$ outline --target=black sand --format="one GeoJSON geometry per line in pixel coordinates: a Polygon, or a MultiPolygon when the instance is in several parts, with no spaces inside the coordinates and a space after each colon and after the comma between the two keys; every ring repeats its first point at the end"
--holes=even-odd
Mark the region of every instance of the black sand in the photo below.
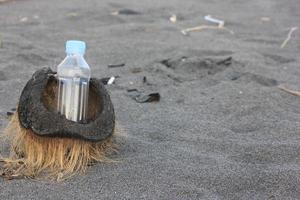
{"type": "MultiPolygon", "coordinates": [[[[300,4],[298,0],[283,1],[277,0],[267,0],[241,1],[234,0],[201,2],[197,0],[148,1],[90,1],[68,0],[64,1],[12,0],[0,4],[0,33],[1,37],[0,60],[0,94],[1,128],[5,127],[8,121],[6,113],[16,106],[21,90],[34,71],[44,66],[50,66],[53,70],[64,57],[64,42],[69,39],[81,39],[88,43],[87,60],[96,78],[120,75],[114,85],[107,86],[115,106],[116,116],[121,132],[119,140],[122,145],[118,154],[113,156],[120,163],[110,164],[99,164],[91,168],[86,175],[75,177],[63,183],[55,183],[27,180],[0,180],[0,199],[296,199],[300,198],[300,98],[278,89],[276,85],[285,84],[291,89],[300,90],[300,71],[299,67],[300,43],[300,28],[294,32],[291,39],[284,48],[280,48],[291,27],[300,27],[300,4]],[[208,14],[223,19],[227,28],[233,30],[234,34],[224,30],[204,30],[184,36],[179,30],[208,23],[202,18],[208,14]],[[144,92],[159,92],[161,96],[160,102],[139,104],[128,95],[127,89],[137,89],[144,92]],[[175,23],[170,23],[169,18],[172,14],[177,14],[179,20],[175,23]],[[126,63],[124,67],[110,68],[106,65],[126,63]],[[121,9],[125,9],[117,15],[110,14],[121,9]],[[147,76],[147,84],[143,83],[143,76],[147,76]],[[229,63],[219,61],[230,59],[229,63]]],[[[7,146],[3,146],[1,154],[8,153],[7,146]]]]}

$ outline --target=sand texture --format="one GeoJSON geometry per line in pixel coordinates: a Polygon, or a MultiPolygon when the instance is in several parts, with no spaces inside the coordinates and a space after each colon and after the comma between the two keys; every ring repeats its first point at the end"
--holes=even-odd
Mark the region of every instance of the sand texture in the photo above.
{"type": "MultiPolygon", "coordinates": [[[[300,0],[227,0],[223,1],[177,0],[168,1],[156,0],[139,1],[135,0],[92,0],[9,0],[5,2],[0,1],[0,123],[2,129],[8,124],[7,112],[16,106],[22,89],[35,71],[44,67],[50,67],[54,70],[64,56],[64,42],[69,39],[80,39],[86,41],[88,48],[86,58],[91,67],[93,76],[97,78],[119,76],[112,85],[106,86],[113,102],[120,134],[118,141],[120,145],[119,153],[111,157],[121,162],[110,164],[99,164],[90,168],[87,174],[78,176],[61,183],[27,180],[10,180],[0,179],[0,199],[185,199],[300,199],[300,96],[294,95],[278,88],[281,84],[292,90],[300,91],[300,29],[294,29],[288,42],[283,43],[293,27],[300,27],[300,0]],[[225,21],[225,28],[212,28],[189,32],[185,36],[180,30],[203,25],[216,26],[204,20],[204,16],[209,14],[225,21]],[[159,102],[138,103],[132,97],[128,89],[136,89],[144,93],[159,92],[161,97],[159,102]],[[108,67],[109,64],[126,64],[120,67],[108,67]]],[[[1,146],[1,154],[8,153],[8,144],[1,146]]]]}

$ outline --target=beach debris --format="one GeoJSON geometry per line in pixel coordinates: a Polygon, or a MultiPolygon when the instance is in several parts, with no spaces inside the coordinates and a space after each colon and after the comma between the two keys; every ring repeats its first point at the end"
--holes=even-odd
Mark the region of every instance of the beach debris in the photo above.
{"type": "Polygon", "coordinates": [[[115,79],[115,77],[113,76],[108,80],[107,85],[110,85],[114,83],[115,79]]]}
{"type": "Polygon", "coordinates": [[[293,32],[297,30],[299,28],[297,27],[292,27],[289,31],[289,32],[286,39],[285,39],[281,45],[281,48],[284,48],[287,44],[291,38],[293,32]]]}
{"type": "Polygon", "coordinates": [[[116,152],[116,144],[110,138],[114,132],[115,122],[115,115],[113,110],[113,106],[107,91],[101,84],[99,79],[91,78],[90,85],[90,92],[89,105],[92,109],[88,110],[86,114],[90,117],[91,122],[88,127],[81,128],[84,121],[76,123],[72,122],[72,129],[67,124],[71,121],[63,117],[57,115],[56,106],[53,102],[55,98],[54,92],[57,88],[57,80],[50,68],[44,68],[35,72],[32,78],[25,84],[32,87],[25,87],[22,92],[18,105],[18,111],[12,118],[6,128],[9,131],[14,130],[13,136],[8,138],[10,145],[10,151],[9,156],[2,158],[0,154],[0,162],[5,162],[0,164],[0,175],[6,179],[27,178],[37,178],[52,180],[62,181],[79,173],[84,173],[87,168],[91,163],[102,162],[113,162],[107,156],[112,152],[116,152]],[[47,108],[53,109],[45,118],[41,117],[40,114],[47,108]],[[31,148],[22,148],[27,146],[31,148]],[[66,131],[62,130],[67,127],[66,131]],[[105,131],[105,135],[101,134],[105,131]]]}
{"type": "Polygon", "coordinates": [[[116,78],[119,78],[121,76],[113,76],[111,77],[105,77],[100,79],[100,81],[103,83],[101,84],[108,85],[113,84],[116,78]]]}
{"type": "Polygon", "coordinates": [[[160,101],[160,94],[158,93],[143,94],[138,92],[137,91],[136,95],[132,96],[132,97],[136,102],[141,103],[153,102],[157,102],[160,101]]]}
{"type": "Polygon", "coordinates": [[[135,89],[129,89],[126,91],[130,94],[128,95],[137,102],[139,103],[156,102],[160,101],[160,94],[157,92],[145,94],[146,93],[141,92],[134,88],[135,89]]]}
{"type": "Polygon", "coordinates": [[[129,9],[122,9],[117,11],[111,12],[111,15],[140,15],[141,13],[140,12],[129,9]]]}
{"type": "Polygon", "coordinates": [[[211,17],[211,15],[207,15],[203,18],[206,20],[213,23],[217,23],[219,28],[220,28],[224,27],[224,23],[226,23],[222,20],[221,20],[211,17]]]}
{"type": "Polygon", "coordinates": [[[224,30],[230,33],[230,34],[234,34],[235,33],[231,30],[225,27],[221,27],[208,25],[203,25],[199,26],[188,28],[181,30],[181,33],[184,35],[188,35],[189,32],[200,31],[208,29],[215,29],[224,30]]]}
{"type": "Polygon", "coordinates": [[[198,31],[206,30],[207,29],[211,29],[224,30],[230,33],[230,34],[234,34],[234,32],[233,31],[229,29],[224,26],[225,22],[222,20],[217,19],[213,18],[209,15],[207,15],[203,18],[206,20],[210,22],[218,24],[217,26],[207,25],[202,25],[194,27],[183,29],[182,28],[181,33],[184,35],[188,35],[189,32],[198,31]]]}
{"type": "Polygon", "coordinates": [[[268,17],[261,17],[260,20],[264,22],[269,22],[271,19],[268,17]]]}
{"type": "Polygon", "coordinates": [[[112,68],[123,67],[125,66],[125,63],[122,63],[118,64],[110,64],[109,63],[108,68],[112,68]]]}
{"type": "Polygon", "coordinates": [[[289,89],[282,85],[279,85],[278,88],[286,92],[296,96],[300,96],[300,91],[293,90],[289,89]]]}
{"type": "Polygon", "coordinates": [[[171,16],[169,19],[172,23],[176,23],[177,21],[177,16],[174,14],[172,15],[171,16]]]}

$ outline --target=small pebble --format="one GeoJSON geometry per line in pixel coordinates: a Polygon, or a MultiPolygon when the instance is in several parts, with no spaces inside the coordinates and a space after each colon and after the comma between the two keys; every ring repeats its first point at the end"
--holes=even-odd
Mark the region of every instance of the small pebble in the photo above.
{"type": "Polygon", "coordinates": [[[15,113],[9,111],[7,112],[7,116],[11,116],[15,113]]]}

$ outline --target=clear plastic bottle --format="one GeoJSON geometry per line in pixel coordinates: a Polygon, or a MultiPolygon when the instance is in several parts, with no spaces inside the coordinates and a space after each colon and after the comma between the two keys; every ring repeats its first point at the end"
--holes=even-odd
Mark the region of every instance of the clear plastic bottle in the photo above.
{"type": "Polygon", "coordinates": [[[66,42],[66,58],[58,65],[57,70],[58,80],[59,84],[58,89],[58,98],[57,109],[60,114],[64,115],[68,119],[77,122],[82,122],[86,120],[88,101],[89,82],[91,73],[89,66],[84,58],[86,44],[82,41],[71,40],[66,42]]]}

